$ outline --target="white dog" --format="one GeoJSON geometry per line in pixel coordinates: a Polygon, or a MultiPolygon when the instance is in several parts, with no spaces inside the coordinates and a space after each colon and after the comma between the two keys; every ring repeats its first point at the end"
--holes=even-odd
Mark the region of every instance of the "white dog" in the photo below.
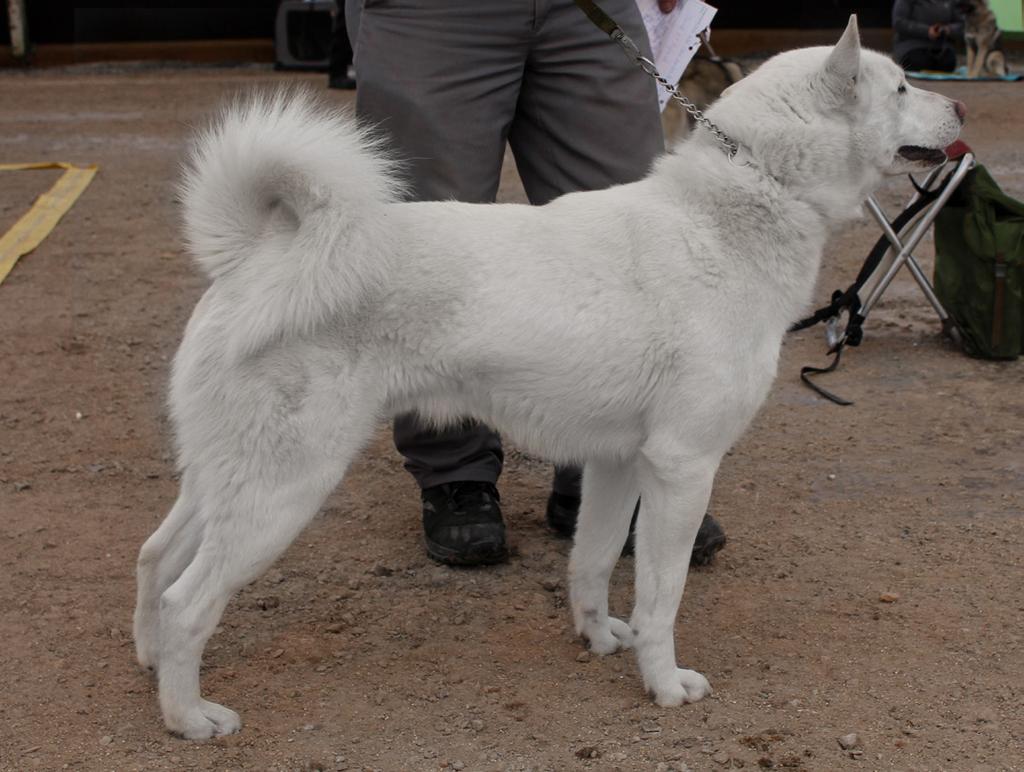
{"type": "Polygon", "coordinates": [[[662,707],[701,699],[711,688],[702,674],[677,667],[673,632],[692,546],[720,460],[755,415],[774,378],[782,335],[809,304],[828,229],[849,216],[886,174],[926,169],[941,161],[963,123],[963,104],[908,86],[901,70],[882,54],[861,51],[854,18],[837,45],[779,54],[729,90],[708,114],[741,148],[734,161],[701,129],[637,183],[563,197],[545,206],[401,203],[392,167],[362,131],[304,98],[255,99],[233,107],[200,139],[183,185],[188,241],[212,284],[195,309],[174,364],[170,398],[182,476],[180,498],[139,554],[135,636],[139,661],[158,672],[160,702],[167,728],[192,739],[233,732],[241,726],[237,713],[200,697],[199,669],[202,652],[232,594],[261,574],[309,522],[381,420],[410,409],[440,425],[469,414],[499,429],[513,442],[561,463],[585,463],[582,507],[569,569],[575,627],[598,655],[634,647],[645,686],[662,707]],[[636,538],[636,602],[629,624],[608,615],[609,575],[626,538],[633,504],[643,494],[636,538]]]}

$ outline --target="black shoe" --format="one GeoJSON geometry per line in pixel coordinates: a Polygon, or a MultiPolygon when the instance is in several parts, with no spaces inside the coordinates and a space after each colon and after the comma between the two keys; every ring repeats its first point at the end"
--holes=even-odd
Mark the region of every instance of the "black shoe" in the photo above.
{"type": "Polygon", "coordinates": [[[565,538],[573,538],[580,504],[580,497],[556,493],[552,491],[548,499],[546,510],[546,520],[549,527],[559,535],[565,538]]]}
{"type": "MultiPolygon", "coordinates": [[[[726,545],[727,538],[723,528],[710,513],[706,513],[700,526],[690,558],[691,565],[705,566],[712,562],[716,553],[726,545]]],[[[546,512],[547,522],[550,528],[563,537],[571,538],[574,534],[580,503],[579,498],[553,492],[549,496],[546,512]]],[[[634,511],[627,540],[622,549],[622,555],[633,555],[635,540],[634,535],[639,506],[639,500],[634,511]]]]}
{"type": "Polygon", "coordinates": [[[508,560],[508,550],[499,503],[500,499],[496,487],[490,483],[470,481],[447,483],[422,490],[424,539],[427,552],[431,558],[450,565],[467,566],[495,564],[508,560]]]}
{"type": "Polygon", "coordinates": [[[709,565],[714,559],[716,553],[725,547],[727,540],[724,530],[715,518],[709,513],[705,513],[696,537],[690,560],[690,565],[704,566],[709,565]]]}

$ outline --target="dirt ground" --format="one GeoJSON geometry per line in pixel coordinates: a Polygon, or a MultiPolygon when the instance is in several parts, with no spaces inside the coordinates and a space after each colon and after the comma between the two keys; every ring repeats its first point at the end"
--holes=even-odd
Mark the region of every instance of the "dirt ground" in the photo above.
{"type": "MultiPolygon", "coordinates": [[[[712,503],[731,540],[713,567],[691,572],[677,627],[681,661],[707,674],[716,692],[699,704],[666,711],[647,702],[631,655],[591,660],[572,632],[564,585],[568,544],[550,537],[542,522],[550,469],[512,450],[500,490],[516,553],[508,565],[482,570],[453,570],[430,563],[421,548],[418,497],[384,430],[327,507],[277,565],[231,604],[204,658],[204,691],[243,714],[241,733],[196,745],[167,735],[160,722],[153,681],[134,663],[131,632],[136,552],[176,496],[164,397],[170,359],[203,284],[179,241],[174,185],[191,125],[239,87],[321,79],[260,68],[83,67],[27,73],[0,72],[0,161],[58,160],[100,164],[96,180],[48,239],[0,287],[0,769],[707,770],[733,768],[960,770],[1024,770],[1023,364],[970,360],[940,338],[935,317],[907,275],[900,277],[869,321],[865,344],[849,352],[828,385],[857,403],[843,409],[824,401],[798,383],[799,365],[825,362],[821,328],[788,337],[777,382],[759,418],[721,466],[712,503]],[[857,746],[844,750],[837,738],[856,732],[857,746]]],[[[969,104],[966,138],[1010,194],[1024,198],[1024,84],[948,83],[935,88],[969,104]]],[[[879,231],[865,218],[846,227],[830,244],[817,297],[849,283],[879,231]]],[[[0,172],[0,232],[54,180],[56,172],[0,172]]],[[[612,609],[628,614],[633,560],[624,559],[613,580],[612,609]]],[[[893,211],[910,189],[898,178],[880,196],[893,211]]],[[[522,199],[513,171],[507,172],[502,198],[522,199]]],[[[918,252],[930,267],[930,242],[918,252]]]]}

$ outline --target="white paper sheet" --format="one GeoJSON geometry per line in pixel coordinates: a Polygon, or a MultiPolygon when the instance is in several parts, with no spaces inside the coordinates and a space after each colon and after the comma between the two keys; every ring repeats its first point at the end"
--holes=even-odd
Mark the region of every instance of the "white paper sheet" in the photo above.
{"type": "MultiPolygon", "coordinates": [[[[656,0],[636,0],[651,43],[655,65],[661,74],[671,83],[676,84],[700,46],[699,34],[709,28],[717,9],[699,0],[681,0],[673,11],[667,14],[661,11],[656,0]]],[[[663,111],[671,95],[659,85],[659,106],[663,111]]]]}

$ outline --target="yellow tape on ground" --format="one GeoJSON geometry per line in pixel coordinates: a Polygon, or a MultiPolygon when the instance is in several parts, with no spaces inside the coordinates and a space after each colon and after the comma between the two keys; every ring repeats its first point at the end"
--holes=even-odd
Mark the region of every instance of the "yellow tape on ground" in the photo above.
{"type": "Polygon", "coordinates": [[[13,227],[0,237],[0,284],[5,279],[20,257],[34,250],[55,227],[61,218],[66,213],[89,184],[99,168],[95,165],[77,167],[69,163],[39,162],[41,163],[0,164],[0,171],[11,170],[62,168],[65,172],[50,189],[39,197],[27,213],[16,222],[13,227]]]}

